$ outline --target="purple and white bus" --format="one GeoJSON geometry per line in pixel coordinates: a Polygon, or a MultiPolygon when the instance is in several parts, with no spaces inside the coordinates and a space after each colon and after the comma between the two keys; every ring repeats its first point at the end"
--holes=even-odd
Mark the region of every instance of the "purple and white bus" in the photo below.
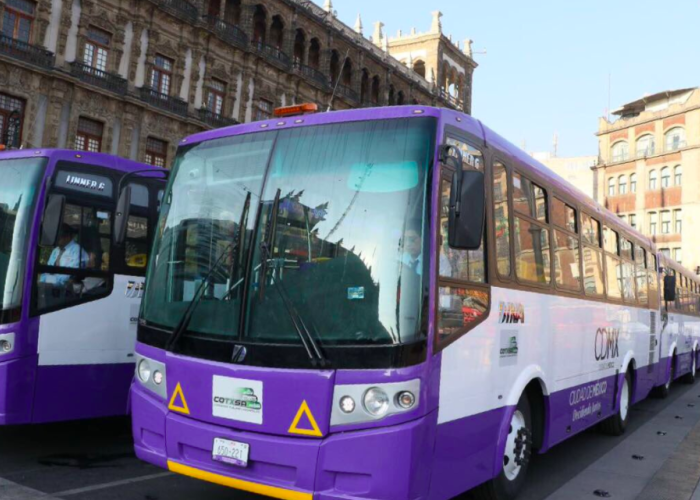
{"type": "Polygon", "coordinates": [[[61,150],[30,149],[0,154],[0,425],[36,423],[126,414],[129,388],[133,376],[136,327],[148,252],[157,219],[157,206],[164,187],[162,169],[102,154],[61,150]],[[132,186],[132,205],[125,245],[118,247],[111,243],[118,188],[121,181],[132,186]]]}
{"type": "Polygon", "coordinates": [[[482,499],[513,499],[524,482],[532,451],[544,452],[572,435],[599,423],[611,434],[623,433],[631,406],[655,389],[664,394],[673,378],[694,379],[697,348],[699,281],[680,267],[659,258],[653,243],[473,118],[450,110],[411,106],[284,117],[197,134],[182,141],[166,191],[151,259],[137,334],[137,375],[130,390],[135,448],[140,459],[181,474],[272,497],[296,500],[355,498],[392,499],[447,499],[473,488],[482,499]]]}

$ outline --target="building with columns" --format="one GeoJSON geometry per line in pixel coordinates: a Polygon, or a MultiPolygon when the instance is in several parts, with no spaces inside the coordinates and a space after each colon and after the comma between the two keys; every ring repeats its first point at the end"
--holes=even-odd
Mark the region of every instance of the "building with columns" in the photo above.
{"type": "Polygon", "coordinates": [[[700,266],[700,164],[700,88],[687,88],[679,90],[660,92],[626,104],[613,112],[617,119],[612,121],[605,118],[599,119],[599,164],[596,168],[599,198],[608,208],[654,240],[661,251],[693,271],[700,266]]]}
{"type": "Polygon", "coordinates": [[[434,13],[430,32],[386,37],[379,22],[371,39],[365,38],[360,17],[353,29],[339,20],[330,0],[323,6],[303,0],[0,0],[0,141],[10,147],[63,147],[105,152],[160,165],[169,163],[180,138],[202,130],[268,118],[276,106],[313,101],[325,109],[332,100],[333,109],[408,104],[436,105],[471,111],[472,74],[476,67],[469,42],[462,48],[442,33],[439,12],[434,13]]]}

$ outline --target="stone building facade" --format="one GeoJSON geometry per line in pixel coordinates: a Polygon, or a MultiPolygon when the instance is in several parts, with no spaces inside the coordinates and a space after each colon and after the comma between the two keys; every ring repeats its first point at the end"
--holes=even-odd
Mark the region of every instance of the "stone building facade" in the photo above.
{"type": "Polygon", "coordinates": [[[601,117],[598,132],[600,157],[597,172],[599,201],[644,234],[651,236],[662,251],[695,272],[700,264],[700,162],[700,89],[689,88],[654,94],[624,105],[613,113],[619,118],[613,122],[601,117]]]}
{"type": "Polygon", "coordinates": [[[472,74],[476,67],[469,42],[463,50],[442,33],[439,12],[434,13],[430,33],[387,39],[379,23],[371,40],[364,37],[360,17],[354,29],[339,21],[330,0],[322,7],[306,0],[0,0],[0,141],[10,147],[67,147],[105,152],[156,164],[168,164],[180,139],[198,131],[271,117],[274,107],[312,101],[325,109],[331,101],[333,109],[422,103],[471,111],[472,74]]]}

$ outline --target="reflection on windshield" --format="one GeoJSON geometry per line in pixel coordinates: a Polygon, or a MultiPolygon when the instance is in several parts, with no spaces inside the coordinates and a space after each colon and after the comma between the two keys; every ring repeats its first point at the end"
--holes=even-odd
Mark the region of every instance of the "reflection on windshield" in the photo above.
{"type": "Polygon", "coordinates": [[[23,159],[0,160],[0,216],[0,310],[6,310],[15,308],[21,305],[26,260],[28,238],[31,227],[31,218],[40,178],[47,160],[39,158],[23,159]]]}
{"type": "Polygon", "coordinates": [[[347,123],[239,136],[203,143],[180,153],[161,217],[161,229],[156,242],[156,258],[151,262],[143,316],[147,322],[173,328],[205,274],[222,250],[241,234],[242,247],[227,258],[214,275],[189,327],[189,331],[238,338],[241,309],[246,312],[243,341],[294,345],[300,342],[287,307],[275,287],[282,287],[313,336],[321,345],[412,343],[420,334],[423,300],[423,274],[427,272],[425,225],[426,182],[436,127],[432,118],[408,119],[347,123]],[[243,213],[247,194],[251,197],[250,214],[243,213]],[[272,214],[276,192],[280,192],[277,212],[272,214]],[[268,242],[269,254],[260,250],[268,242]],[[246,268],[250,278],[243,284],[246,268]],[[252,261],[245,260],[252,250],[252,261]]]}

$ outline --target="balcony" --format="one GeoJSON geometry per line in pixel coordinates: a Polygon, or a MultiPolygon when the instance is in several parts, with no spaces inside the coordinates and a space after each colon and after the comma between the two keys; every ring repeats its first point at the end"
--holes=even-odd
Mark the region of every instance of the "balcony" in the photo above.
{"type": "Polygon", "coordinates": [[[199,13],[197,8],[192,4],[184,0],[152,0],[158,6],[165,11],[176,17],[192,24],[196,24],[199,19],[199,13]]]}
{"type": "Polygon", "coordinates": [[[54,54],[40,47],[36,46],[8,37],[4,35],[0,35],[0,54],[2,54],[44,69],[49,69],[53,68],[55,60],[54,54]]]}
{"type": "Polygon", "coordinates": [[[285,53],[278,48],[259,42],[253,42],[253,49],[256,51],[268,60],[283,67],[283,69],[290,69],[292,65],[291,62],[291,58],[285,53]]]}
{"type": "Polygon", "coordinates": [[[463,100],[451,95],[451,94],[443,89],[440,89],[439,94],[439,98],[446,103],[451,106],[458,109],[463,109],[463,100]]]}
{"type": "Polygon", "coordinates": [[[359,95],[356,91],[345,85],[339,84],[337,85],[336,94],[338,96],[343,97],[356,103],[359,102],[359,95]]]}
{"type": "Polygon", "coordinates": [[[87,84],[99,87],[114,93],[121,95],[127,94],[127,81],[117,75],[103,71],[76,61],[71,63],[71,74],[87,84]]]}
{"type": "Polygon", "coordinates": [[[665,152],[672,152],[677,151],[687,146],[687,141],[683,139],[679,140],[677,140],[667,141],[665,145],[665,152]]]}
{"type": "Polygon", "coordinates": [[[238,47],[245,50],[249,45],[249,40],[247,35],[237,26],[231,24],[215,16],[205,16],[205,21],[209,29],[216,35],[224,41],[230,44],[238,47]]]}
{"type": "Polygon", "coordinates": [[[148,104],[163,110],[179,115],[187,118],[188,106],[186,102],[178,98],[163,94],[149,87],[144,87],[140,89],[140,99],[148,104]]]}
{"type": "Polygon", "coordinates": [[[304,65],[297,61],[295,61],[294,66],[295,71],[302,76],[317,83],[318,84],[326,88],[329,86],[329,78],[324,74],[320,71],[316,69],[309,66],[304,65]]]}
{"type": "Polygon", "coordinates": [[[220,128],[239,124],[239,122],[231,118],[224,117],[223,115],[215,113],[205,108],[202,108],[198,110],[200,120],[210,126],[214,128],[220,128]]]}

